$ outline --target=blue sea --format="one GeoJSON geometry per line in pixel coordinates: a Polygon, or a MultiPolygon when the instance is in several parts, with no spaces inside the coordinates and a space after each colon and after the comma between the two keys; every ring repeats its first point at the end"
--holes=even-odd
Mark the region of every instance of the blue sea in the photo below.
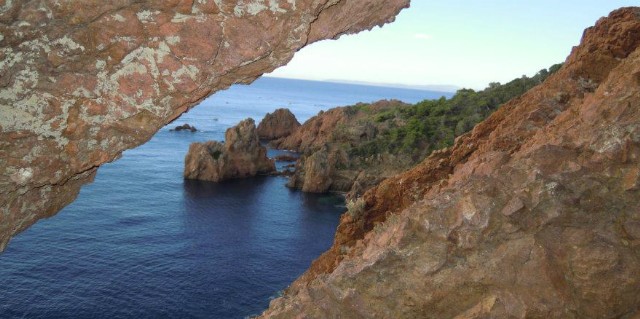
{"type": "MultiPolygon", "coordinates": [[[[288,107],[302,122],[319,112],[333,107],[392,98],[410,102],[452,95],[438,92],[273,78],[262,78],[247,86],[234,86],[209,98],[174,122],[161,130],[146,144],[124,153],[121,159],[101,167],[94,182],[83,187],[77,200],[52,218],[42,220],[13,239],[4,253],[0,254],[0,318],[240,318],[261,313],[273,298],[308,268],[311,262],[330,246],[344,204],[341,196],[308,194],[286,188],[284,177],[259,177],[216,183],[183,180],[182,175],[185,155],[190,143],[211,140],[223,140],[225,129],[250,116],[258,122],[267,113],[281,107],[288,107]],[[199,132],[173,132],[169,129],[185,122],[197,127],[199,132]]],[[[271,156],[279,151],[269,150],[271,156]]]]}

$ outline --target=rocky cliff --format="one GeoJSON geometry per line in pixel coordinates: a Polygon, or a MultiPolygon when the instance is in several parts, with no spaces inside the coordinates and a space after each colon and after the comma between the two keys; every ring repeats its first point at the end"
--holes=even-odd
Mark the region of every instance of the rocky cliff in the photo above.
{"type": "Polygon", "coordinates": [[[581,44],[573,49],[564,66],[541,85],[505,105],[468,133],[458,138],[452,147],[436,152],[415,168],[385,181],[366,193],[361,203],[342,216],[333,246],[264,313],[264,317],[283,318],[544,318],[635,318],[640,316],[640,159],[640,8],[625,8],[616,11],[585,31],[581,44]]]}
{"type": "Polygon", "coordinates": [[[259,124],[257,130],[260,139],[268,140],[272,140],[288,136],[301,126],[293,113],[288,109],[284,108],[280,108],[271,113],[267,113],[263,119],[259,124]]]}
{"type": "Polygon", "coordinates": [[[391,21],[398,12],[409,4],[409,0],[283,0],[279,1],[249,0],[239,1],[195,0],[124,0],[104,1],[84,0],[68,1],[35,0],[31,1],[0,1],[0,251],[4,248],[10,237],[42,218],[52,215],[74,199],[82,185],[90,181],[101,164],[118,158],[122,151],[144,143],[159,129],[211,94],[234,83],[249,83],[262,74],[288,62],[296,51],[309,43],[363,30],[391,21]]]}
{"type": "Polygon", "coordinates": [[[276,171],[275,162],[267,157],[267,149],[260,144],[254,120],[250,118],[242,121],[237,125],[226,130],[224,143],[213,141],[202,143],[192,143],[185,158],[184,178],[217,182],[229,179],[249,177],[259,174],[268,174],[276,171]]]}
{"type": "Polygon", "coordinates": [[[340,107],[321,112],[307,121],[299,128],[289,135],[273,141],[269,144],[276,148],[294,150],[303,154],[296,165],[295,173],[288,182],[288,186],[301,189],[306,192],[321,193],[331,191],[351,192],[356,195],[360,195],[360,191],[372,186],[386,177],[391,176],[409,168],[411,164],[415,164],[411,157],[400,154],[391,154],[382,151],[377,154],[368,156],[362,156],[352,153],[353,149],[359,145],[373,140],[381,134],[387,133],[391,127],[407,125],[402,119],[392,119],[388,121],[375,121],[376,116],[385,112],[392,112],[401,108],[409,107],[409,105],[397,100],[383,100],[370,104],[362,103],[354,106],[340,107]]]}

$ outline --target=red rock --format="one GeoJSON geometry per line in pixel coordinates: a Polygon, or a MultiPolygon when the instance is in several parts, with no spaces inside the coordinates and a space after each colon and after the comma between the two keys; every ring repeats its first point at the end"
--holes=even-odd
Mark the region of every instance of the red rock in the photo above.
{"type": "Polygon", "coordinates": [[[214,141],[202,143],[192,143],[185,158],[184,178],[218,182],[229,179],[250,177],[259,174],[269,174],[276,171],[275,162],[267,157],[266,148],[261,145],[258,137],[254,121],[250,118],[240,122],[237,126],[227,129],[225,136],[225,144],[214,141]]]}
{"type": "Polygon", "coordinates": [[[539,86],[506,104],[468,133],[458,138],[452,147],[436,152],[413,169],[384,181],[364,194],[365,209],[358,215],[343,214],[332,248],[313,263],[310,269],[269,306],[263,317],[286,318],[301,316],[309,318],[533,318],[633,318],[639,315],[640,293],[640,195],[637,183],[640,158],[640,93],[637,74],[640,70],[640,8],[622,8],[585,31],[581,44],[573,50],[563,67],[539,86]]]}
{"type": "Polygon", "coordinates": [[[272,113],[268,113],[259,124],[257,129],[259,137],[266,140],[272,140],[288,136],[301,126],[300,125],[295,116],[289,109],[283,108],[279,108],[272,113]]]}

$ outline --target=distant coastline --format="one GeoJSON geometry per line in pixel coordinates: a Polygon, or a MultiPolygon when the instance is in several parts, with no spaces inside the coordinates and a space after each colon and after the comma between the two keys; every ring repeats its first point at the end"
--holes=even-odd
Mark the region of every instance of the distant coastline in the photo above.
{"type": "Polygon", "coordinates": [[[263,76],[269,78],[284,79],[299,80],[306,81],[325,82],[341,84],[346,84],[368,86],[383,87],[392,88],[407,89],[427,91],[444,92],[449,93],[453,93],[462,88],[454,85],[441,84],[427,85],[414,85],[395,83],[383,83],[375,82],[359,81],[351,80],[329,79],[322,80],[304,79],[282,77],[268,76],[263,76]]]}

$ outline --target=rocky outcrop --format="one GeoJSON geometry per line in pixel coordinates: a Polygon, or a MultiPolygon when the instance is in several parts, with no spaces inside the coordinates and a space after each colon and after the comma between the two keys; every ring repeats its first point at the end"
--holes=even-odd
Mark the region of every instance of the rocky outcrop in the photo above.
{"type": "MultiPolygon", "coordinates": [[[[409,106],[398,100],[383,100],[370,104],[363,103],[352,106],[334,108],[320,113],[307,121],[298,129],[288,136],[273,141],[269,144],[277,148],[294,150],[303,154],[298,161],[294,174],[290,179],[287,186],[301,189],[306,192],[321,193],[330,191],[345,192],[358,195],[386,177],[391,176],[409,168],[410,164],[416,164],[410,158],[385,153],[364,157],[350,153],[353,147],[374,139],[379,133],[387,131],[390,127],[390,122],[378,122],[374,120],[375,116],[383,112],[409,106]]],[[[392,125],[404,125],[396,121],[392,125]]]]}
{"type": "Polygon", "coordinates": [[[640,8],[626,8],[614,12],[585,31],[581,44],[572,51],[564,66],[541,85],[505,105],[470,132],[456,139],[454,146],[434,153],[417,167],[385,181],[365,194],[359,207],[342,216],[333,246],[264,313],[264,317],[287,318],[303,314],[307,318],[353,317],[357,318],[634,318],[640,315],[640,187],[640,8]]]}
{"type": "Polygon", "coordinates": [[[197,130],[195,127],[185,123],[185,124],[177,126],[173,129],[169,130],[172,131],[185,131],[196,132],[197,130]]]}
{"type": "Polygon", "coordinates": [[[192,143],[185,158],[184,178],[217,182],[229,179],[241,178],[271,173],[276,170],[274,161],[268,158],[266,148],[260,144],[255,125],[254,120],[250,118],[240,122],[237,126],[227,129],[224,144],[216,141],[210,141],[203,143],[192,143]]]}
{"type": "Polygon", "coordinates": [[[170,122],[208,96],[235,83],[249,83],[262,74],[287,63],[300,48],[313,42],[363,30],[391,21],[398,12],[409,4],[409,0],[366,0],[274,1],[251,0],[241,1],[191,0],[147,1],[120,0],[110,1],[59,1],[36,0],[32,1],[0,1],[0,217],[0,251],[4,248],[10,237],[42,218],[52,215],[74,199],[81,185],[90,181],[101,164],[118,158],[122,151],[144,143],[160,128],[170,122]]]}
{"type": "Polygon", "coordinates": [[[279,108],[272,113],[268,113],[259,124],[257,129],[259,138],[266,140],[272,140],[288,136],[297,129],[300,125],[295,116],[289,109],[283,108],[279,108]]]}

